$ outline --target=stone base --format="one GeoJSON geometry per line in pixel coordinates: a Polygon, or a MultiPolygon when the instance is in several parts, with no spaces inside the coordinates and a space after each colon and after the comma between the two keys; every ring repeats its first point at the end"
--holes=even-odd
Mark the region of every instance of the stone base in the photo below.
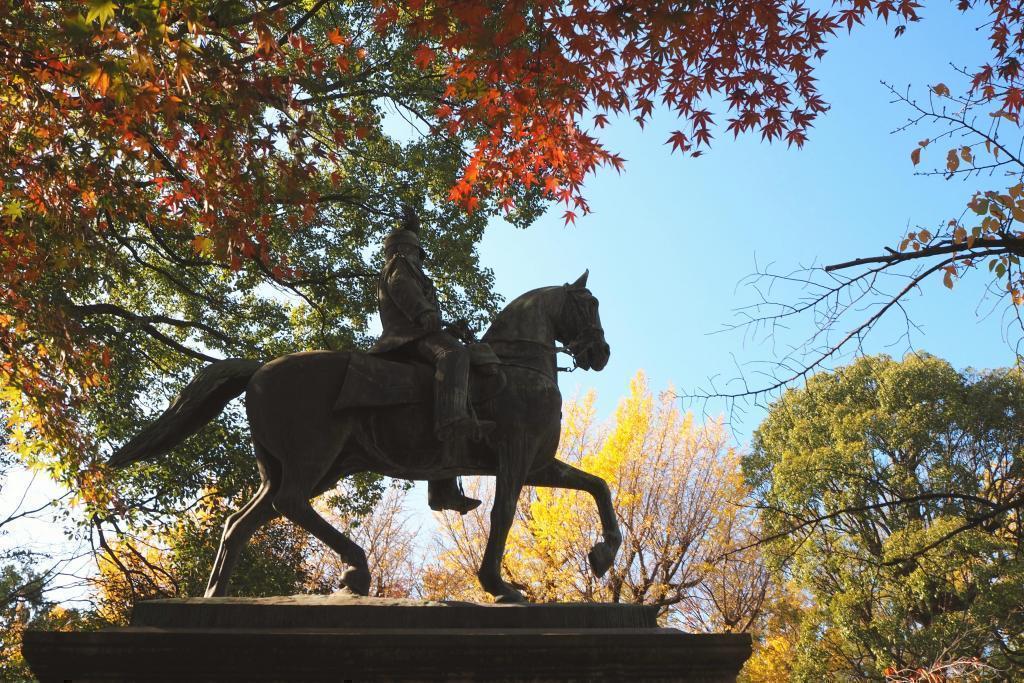
{"type": "Polygon", "coordinates": [[[260,599],[230,598],[149,601],[136,606],[130,626],[86,633],[26,632],[23,653],[41,682],[140,681],[668,681],[732,682],[751,651],[750,636],[729,634],[689,634],[656,625],[654,608],[609,604],[488,605],[372,599],[343,596],[298,596],[260,599]]]}

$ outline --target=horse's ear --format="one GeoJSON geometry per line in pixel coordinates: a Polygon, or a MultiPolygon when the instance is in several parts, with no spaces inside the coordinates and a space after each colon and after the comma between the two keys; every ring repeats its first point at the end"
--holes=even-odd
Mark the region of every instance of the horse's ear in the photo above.
{"type": "Polygon", "coordinates": [[[587,269],[575,282],[570,285],[571,288],[581,289],[586,287],[589,274],[589,269],[587,269]]]}

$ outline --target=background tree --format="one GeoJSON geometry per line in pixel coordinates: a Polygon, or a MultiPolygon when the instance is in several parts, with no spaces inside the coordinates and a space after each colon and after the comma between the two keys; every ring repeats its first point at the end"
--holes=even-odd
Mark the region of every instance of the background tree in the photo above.
{"type": "MultiPolygon", "coordinates": [[[[743,631],[750,628],[761,612],[769,577],[754,548],[722,558],[726,551],[750,543],[753,519],[742,506],[746,493],[739,470],[739,456],[728,444],[729,437],[719,422],[696,426],[691,415],[680,413],[669,394],[654,398],[642,373],[632,381],[629,396],[622,401],[609,428],[594,423],[594,393],[565,406],[558,458],[604,478],[611,488],[625,539],[618,560],[605,579],[594,578],[586,556],[601,527],[590,496],[559,489],[531,488],[521,498],[517,520],[510,535],[503,571],[531,600],[541,602],[631,602],[658,605],[664,618],[692,631],[743,631]]],[[[465,516],[445,515],[437,558],[424,572],[425,597],[479,599],[473,582],[486,533],[484,506],[465,516]]]]}
{"type": "MultiPolygon", "coordinates": [[[[322,514],[338,528],[348,529],[347,534],[365,550],[372,577],[369,596],[385,598],[411,598],[417,593],[423,561],[417,542],[421,528],[414,526],[412,516],[405,507],[408,486],[390,486],[370,513],[339,512],[337,508],[326,505],[322,506],[322,514]]],[[[341,590],[341,576],[348,567],[333,551],[312,539],[314,549],[307,560],[307,584],[314,592],[327,593],[341,590]]]]}
{"type": "Polygon", "coordinates": [[[777,576],[773,576],[762,610],[762,614],[752,634],[754,638],[754,648],[751,656],[744,665],[737,679],[739,683],[790,683],[794,680],[793,670],[801,637],[801,627],[812,622],[803,618],[803,613],[810,606],[803,592],[792,584],[779,580],[777,576]]]}
{"type": "Polygon", "coordinates": [[[942,360],[926,355],[909,355],[901,363],[884,356],[867,357],[834,372],[815,375],[802,390],[790,390],[772,405],[769,415],[756,432],[752,452],[744,458],[744,471],[758,497],[769,557],[790,572],[797,587],[810,593],[812,606],[805,611],[793,669],[795,680],[883,679],[886,669],[901,671],[961,659],[979,658],[1011,679],[1020,675],[1024,661],[1022,656],[1024,563],[1021,516],[1024,511],[1024,472],[1022,468],[1024,379],[1019,370],[959,373],[942,360]]]}
{"type": "MultiPolygon", "coordinates": [[[[136,602],[145,599],[202,595],[208,579],[223,523],[223,505],[210,504],[173,520],[162,531],[122,539],[123,548],[114,548],[100,556],[99,573],[92,581],[97,593],[96,617],[108,624],[126,624],[136,602]]],[[[286,520],[278,519],[262,527],[247,545],[232,581],[232,594],[255,597],[304,593],[328,594],[342,589],[340,578],[347,566],[328,548],[286,520]]],[[[414,595],[420,561],[415,542],[418,533],[404,507],[406,488],[392,486],[381,495],[377,504],[366,509],[337,508],[329,497],[318,502],[321,514],[365,548],[373,580],[370,595],[377,597],[409,597],[414,595]]]]}
{"type": "Polygon", "coordinates": [[[81,579],[71,576],[69,565],[87,555],[87,550],[69,548],[67,552],[57,556],[24,542],[25,534],[20,534],[19,542],[11,542],[19,524],[29,520],[40,521],[55,513],[62,500],[39,500],[36,489],[41,476],[21,477],[24,472],[15,455],[0,445],[0,570],[0,680],[15,681],[33,679],[21,654],[21,635],[27,627],[63,630],[73,627],[87,628],[92,622],[77,610],[57,607],[47,592],[56,586],[67,591],[76,587],[81,579]]]}

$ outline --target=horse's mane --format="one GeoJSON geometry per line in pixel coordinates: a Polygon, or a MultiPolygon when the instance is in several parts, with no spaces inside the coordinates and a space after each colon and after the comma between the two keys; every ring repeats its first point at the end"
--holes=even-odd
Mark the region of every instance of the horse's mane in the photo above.
{"type": "Polygon", "coordinates": [[[483,336],[483,341],[497,337],[505,333],[513,322],[520,319],[525,310],[537,305],[536,299],[551,293],[556,290],[562,290],[564,286],[553,286],[542,287],[527,291],[514,299],[499,312],[483,336]]]}

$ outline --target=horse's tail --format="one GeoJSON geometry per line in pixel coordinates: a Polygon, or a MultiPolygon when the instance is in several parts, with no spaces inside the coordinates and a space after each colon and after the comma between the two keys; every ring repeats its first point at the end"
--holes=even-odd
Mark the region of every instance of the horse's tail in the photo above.
{"type": "Polygon", "coordinates": [[[213,419],[222,411],[229,401],[243,393],[249,380],[263,364],[259,361],[240,359],[226,359],[213,363],[202,369],[190,383],[186,386],[162,415],[113,454],[107,462],[113,467],[121,468],[137,461],[156,458],[170,451],[213,419]]]}

